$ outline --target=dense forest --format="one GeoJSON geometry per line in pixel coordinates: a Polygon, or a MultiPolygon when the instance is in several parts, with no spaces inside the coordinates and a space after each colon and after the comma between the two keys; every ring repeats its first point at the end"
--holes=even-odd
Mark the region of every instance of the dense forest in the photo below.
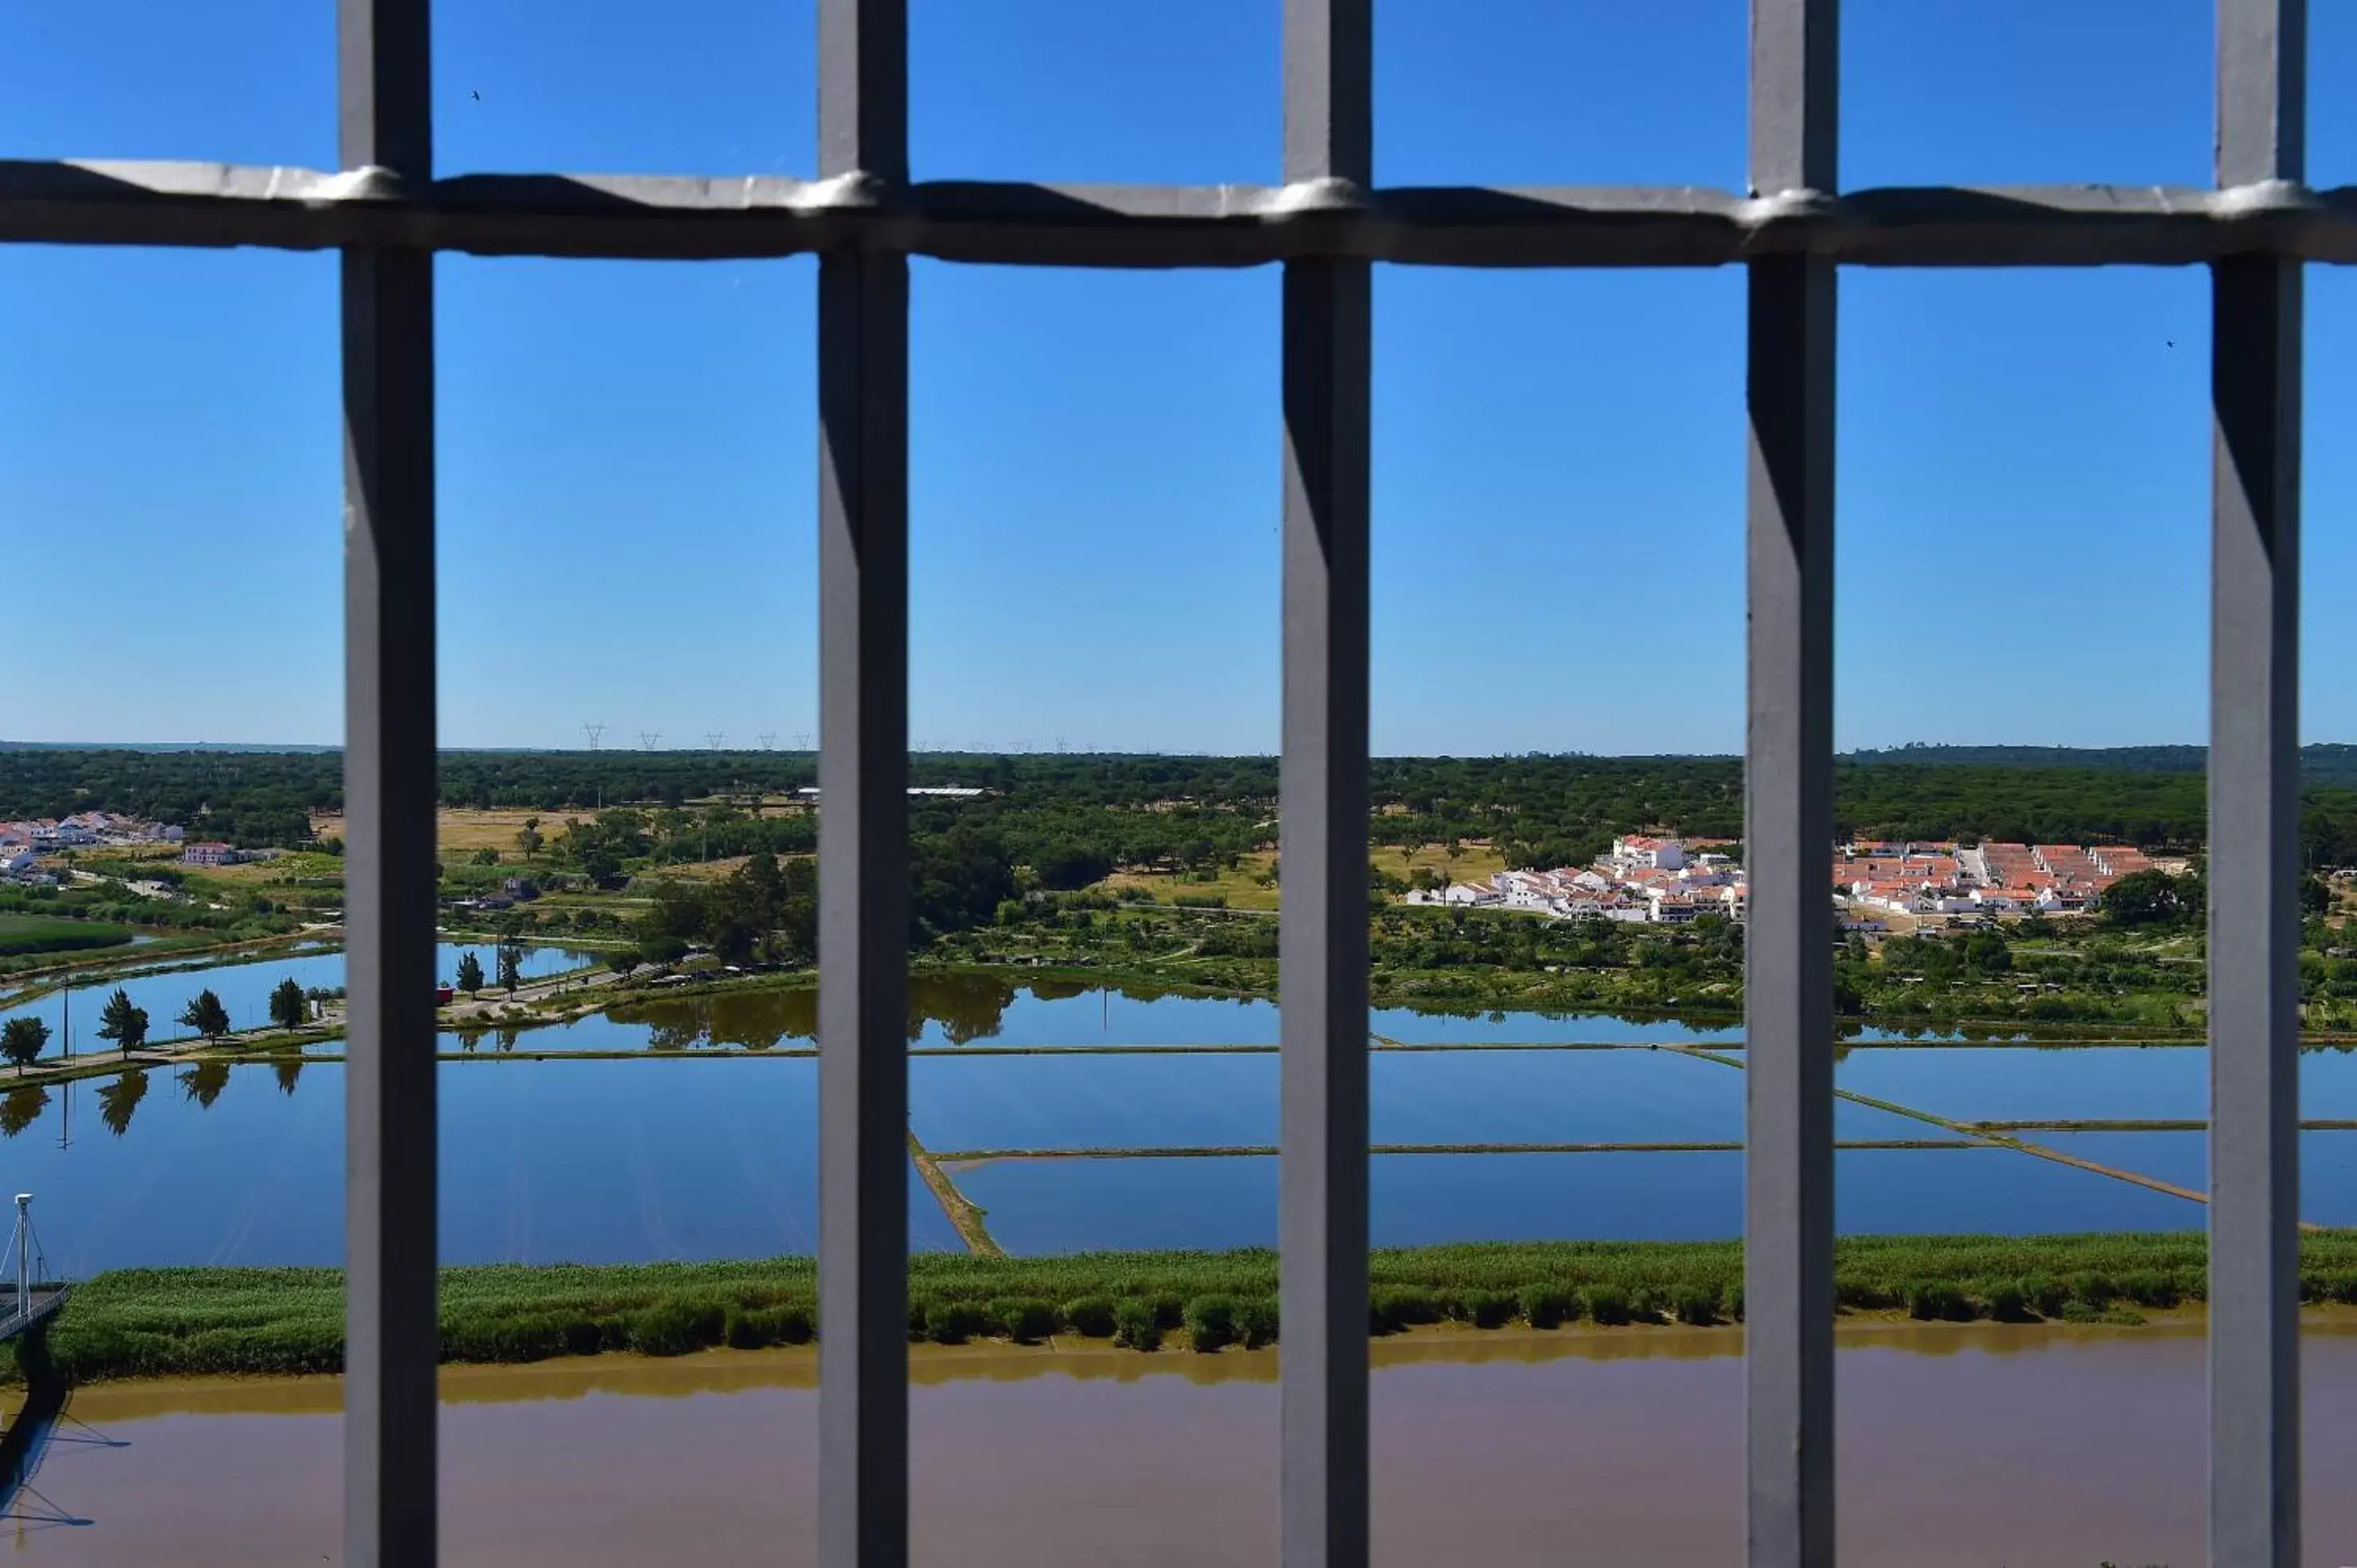
{"type": "MultiPolygon", "coordinates": [[[[910,760],[912,783],[983,787],[980,800],[912,803],[913,827],[921,840],[957,827],[999,845],[1049,886],[1081,886],[1123,864],[1220,864],[1274,841],[1278,777],[1275,758],[1159,756],[920,754],[910,760]]],[[[1837,816],[1843,832],[1874,837],[2132,842],[2154,850],[2200,850],[2207,804],[2197,747],[2050,753],[2031,748],[1912,747],[1846,758],[1837,768],[1837,816]]],[[[1513,865],[1558,865],[1592,859],[1614,834],[1647,827],[1734,840],[1742,834],[1743,765],[1732,757],[1609,757],[1562,755],[1479,758],[1376,758],[1371,772],[1373,843],[1399,845],[1489,841],[1513,865]]],[[[340,754],[13,748],[0,751],[0,817],[54,816],[94,808],[155,817],[238,843],[290,845],[307,838],[308,813],[341,806],[340,754]]],[[[447,752],[440,764],[445,805],[585,811],[627,804],[657,812],[699,807],[696,855],[806,852],[814,837],[809,821],[709,811],[708,804],[785,794],[813,782],[816,762],[808,752],[447,752]]],[[[2310,866],[2357,863],[2357,747],[2309,747],[2303,852],[2310,866]]],[[[615,818],[614,860],[649,853],[642,815],[615,818]]]]}

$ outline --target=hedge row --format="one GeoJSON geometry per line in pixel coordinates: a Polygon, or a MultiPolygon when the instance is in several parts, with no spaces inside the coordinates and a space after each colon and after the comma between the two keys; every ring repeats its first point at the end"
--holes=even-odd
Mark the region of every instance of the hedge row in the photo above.
{"type": "MultiPolygon", "coordinates": [[[[817,1332],[814,1267],[807,1258],[760,1262],[604,1267],[504,1265],[445,1269],[439,1281],[443,1357],[448,1361],[513,1362],[612,1351],[669,1356],[722,1345],[748,1348],[807,1341],[817,1332]]],[[[1150,1350],[1176,1337],[1200,1349],[1272,1344],[1278,1336],[1275,1254],[1254,1250],[1218,1253],[1104,1253],[1033,1260],[920,1254],[909,1263],[909,1337],[937,1342],[1079,1336],[1150,1350]]],[[[1448,1321],[1471,1326],[1730,1322],[1744,1314],[1739,1243],[1494,1243],[1377,1251],[1370,1257],[1372,1333],[1448,1321]]],[[[78,1380],[191,1373],[332,1372],[341,1366],[344,1305],[339,1270],[134,1270],[102,1275],[81,1287],[51,1336],[58,1362],[78,1380]]],[[[1846,1238],[1836,1246],[1836,1300],[1844,1310],[1903,1312],[1923,1320],[2079,1318],[2202,1300],[2207,1285],[2206,1241],[2199,1232],[2021,1238],[1846,1238]]],[[[2305,1235],[2300,1279],[2306,1300],[2357,1304],[2357,1230],[2305,1235]]]]}

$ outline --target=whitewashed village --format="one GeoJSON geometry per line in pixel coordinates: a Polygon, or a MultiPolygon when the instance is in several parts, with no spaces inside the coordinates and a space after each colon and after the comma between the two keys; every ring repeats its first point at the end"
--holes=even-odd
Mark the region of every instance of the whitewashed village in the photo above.
{"type": "MultiPolygon", "coordinates": [[[[1968,846],[1953,843],[1868,841],[1837,848],[1829,867],[1832,895],[1857,925],[1872,927],[1882,915],[1954,918],[2081,915],[2099,909],[2104,890],[2125,876],[2145,871],[2182,872],[2184,862],[2158,860],[2131,846],[1986,842],[1968,846]]],[[[1588,866],[1503,870],[1484,880],[1410,892],[1408,903],[1522,910],[1555,918],[1680,926],[1707,914],[1739,922],[1746,915],[1747,889],[1737,842],[1731,840],[1627,835],[1614,839],[1610,851],[1588,866]]]]}

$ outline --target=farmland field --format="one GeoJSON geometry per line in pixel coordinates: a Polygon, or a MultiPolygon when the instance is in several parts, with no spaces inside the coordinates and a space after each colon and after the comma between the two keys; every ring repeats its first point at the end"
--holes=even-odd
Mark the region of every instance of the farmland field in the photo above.
{"type": "Polygon", "coordinates": [[[0,912],[0,957],[106,947],[129,943],[134,933],[126,928],[110,923],[45,916],[0,912]]]}

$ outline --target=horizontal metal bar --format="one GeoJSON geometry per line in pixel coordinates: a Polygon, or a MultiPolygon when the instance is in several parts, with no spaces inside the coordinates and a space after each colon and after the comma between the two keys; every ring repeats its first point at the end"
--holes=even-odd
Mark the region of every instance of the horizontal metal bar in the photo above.
{"type": "Polygon", "coordinates": [[[0,242],[317,248],[389,244],[476,253],[662,259],[735,259],[866,248],[966,262],[1108,267],[1224,267],[1322,257],[1478,267],[1713,266],[1780,254],[1808,254],[1849,263],[1926,266],[2190,264],[2255,252],[2319,263],[2357,263],[2357,187],[2315,191],[2286,181],[2218,190],[2147,187],[1892,188],[1831,196],[1802,191],[1756,199],[1699,188],[1395,188],[1368,191],[1343,180],[1312,180],[1277,187],[1055,186],[1009,182],[918,182],[897,192],[864,175],[832,178],[469,175],[411,185],[381,169],[347,172],[191,163],[0,161],[0,242]]]}

